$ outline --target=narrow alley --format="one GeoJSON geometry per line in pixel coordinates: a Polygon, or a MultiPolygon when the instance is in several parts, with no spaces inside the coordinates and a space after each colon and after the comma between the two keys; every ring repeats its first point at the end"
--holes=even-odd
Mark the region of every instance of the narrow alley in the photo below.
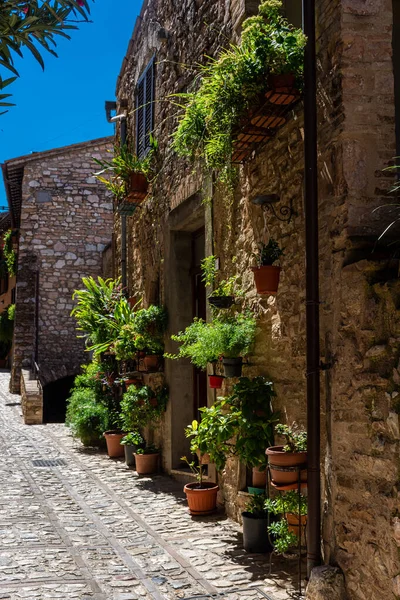
{"type": "Polygon", "coordinates": [[[71,437],[69,430],[63,425],[26,426],[20,416],[20,397],[8,393],[9,373],[0,372],[1,422],[1,505],[0,598],[15,600],[73,599],[120,600],[198,598],[220,597],[229,600],[256,600],[260,599],[285,600],[293,589],[289,572],[291,563],[273,557],[272,578],[268,578],[269,555],[246,555],[242,548],[241,527],[221,514],[199,520],[189,516],[181,485],[162,475],[139,479],[123,462],[109,459],[106,454],[85,449],[71,437]]]}

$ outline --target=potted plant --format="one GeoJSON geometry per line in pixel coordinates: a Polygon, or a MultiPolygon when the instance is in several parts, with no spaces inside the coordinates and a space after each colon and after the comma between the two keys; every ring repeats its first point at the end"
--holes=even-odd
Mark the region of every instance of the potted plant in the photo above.
{"type": "Polygon", "coordinates": [[[269,466],[273,482],[277,485],[289,485],[298,482],[299,473],[297,469],[302,466],[304,466],[300,473],[301,481],[306,481],[307,475],[306,467],[307,459],[307,433],[299,429],[294,423],[291,427],[283,424],[278,424],[275,429],[276,433],[285,437],[286,445],[268,447],[266,451],[269,462],[269,466]],[[294,471],[281,471],[278,467],[293,467],[294,471]],[[275,465],[278,469],[274,469],[275,465]]]}
{"type": "Polygon", "coordinates": [[[159,453],[159,449],[155,448],[152,444],[145,443],[145,436],[142,434],[145,428],[153,429],[159,420],[165,410],[168,397],[167,389],[164,387],[154,390],[148,386],[137,386],[131,385],[123,396],[121,403],[121,419],[124,427],[129,431],[134,431],[141,435],[143,441],[134,453],[135,459],[136,469],[139,474],[148,474],[156,471],[158,467],[159,453]]]}
{"type": "Polygon", "coordinates": [[[125,461],[128,466],[134,466],[135,462],[134,454],[141,448],[145,447],[145,441],[142,436],[139,432],[131,432],[122,437],[121,443],[124,447],[125,461]]]}
{"type": "Polygon", "coordinates": [[[272,552],[273,548],[268,537],[268,528],[270,524],[270,520],[267,508],[265,506],[265,494],[257,494],[252,497],[245,510],[242,514],[243,526],[243,541],[244,549],[250,553],[265,553],[272,552]]]}
{"type": "Polygon", "coordinates": [[[196,477],[196,482],[186,484],[184,487],[184,491],[186,495],[189,507],[190,514],[194,516],[203,516],[215,512],[217,503],[217,495],[219,488],[216,483],[208,482],[203,482],[203,464],[196,465],[194,461],[189,462],[186,456],[182,456],[181,460],[187,463],[189,467],[196,477]]]}
{"type": "MultiPolygon", "coordinates": [[[[208,170],[216,170],[218,181],[232,186],[235,181],[235,171],[232,167],[232,155],[238,138],[254,107],[262,105],[266,91],[269,85],[269,76],[283,73],[292,73],[300,86],[303,78],[304,48],[307,41],[302,31],[291,26],[282,14],[282,3],[277,0],[264,0],[259,6],[258,15],[245,20],[243,24],[240,45],[231,45],[201,69],[200,86],[184,94],[178,95],[186,104],[177,129],[174,134],[174,147],[178,154],[188,157],[195,162],[199,158],[208,170]]],[[[260,127],[257,132],[260,141],[265,141],[268,131],[260,127]]],[[[246,155],[246,141],[242,146],[246,155]]]]}
{"type": "Polygon", "coordinates": [[[259,255],[255,255],[258,261],[258,266],[252,268],[254,275],[255,282],[258,294],[276,295],[278,289],[280,276],[281,267],[272,264],[277,261],[283,253],[276,241],[271,238],[267,244],[261,244],[259,255]]]}
{"type": "Polygon", "coordinates": [[[174,354],[166,353],[164,357],[175,360],[183,358],[189,358],[194,366],[205,371],[208,365],[212,364],[213,373],[209,375],[210,387],[215,388],[221,387],[224,378],[220,375],[216,375],[215,368],[220,355],[220,350],[215,330],[212,323],[207,323],[201,319],[195,318],[193,322],[183,331],[171,336],[171,339],[180,344],[178,352],[174,354]]]}
{"type": "Polygon", "coordinates": [[[274,541],[274,547],[278,553],[284,553],[288,551],[290,547],[298,545],[300,535],[303,543],[306,539],[304,534],[307,521],[307,498],[301,494],[299,499],[297,491],[291,491],[280,495],[273,499],[270,498],[265,500],[265,507],[271,514],[280,516],[281,518],[275,522],[270,524],[268,528],[269,533],[273,535],[274,541]]]}
{"type": "MultiPolygon", "coordinates": [[[[238,276],[236,275],[226,280],[221,280],[208,298],[208,302],[213,308],[224,309],[228,309],[235,303],[235,296],[243,296],[243,291],[238,288],[237,285],[238,276]]],[[[207,286],[214,287],[217,279],[216,258],[213,254],[202,260],[201,267],[203,276],[202,279],[207,286]]]]}
{"type": "Polygon", "coordinates": [[[224,375],[229,378],[242,376],[242,369],[243,357],[249,353],[254,342],[256,327],[255,317],[249,312],[245,313],[240,313],[232,317],[221,319],[214,319],[213,323],[216,334],[217,341],[216,342],[223,357],[224,375]]]}
{"type": "Polygon", "coordinates": [[[92,158],[101,168],[101,170],[93,174],[97,179],[105,185],[110,192],[119,200],[123,199],[136,203],[142,202],[146,197],[148,193],[149,179],[152,175],[152,164],[157,146],[156,142],[152,139],[152,146],[145,158],[139,159],[135,154],[131,153],[126,145],[120,147],[116,146],[113,153],[114,155],[110,161],[101,160],[96,158],[92,158]]]}
{"type": "Polygon", "coordinates": [[[160,361],[164,351],[164,334],[167,323],[167,314],[164,307],[151,305],[147,308],[142,308],[135,313],[133,320],[132,328],[134,336],[134,343],[137,350],[144,353],[143,362],[147,371],[157,371],[160,365],[160,361]]]}
{"type": "Polygon", "coordinates": [[[160,453],[160,451],[155,445],[151,444],[147,445],[147,443],[144,447],[138,448],[134,454],[136,467],[136,470],[139,475],[144,475],[156,473],[158,469],[158,465],[160,453]]]}

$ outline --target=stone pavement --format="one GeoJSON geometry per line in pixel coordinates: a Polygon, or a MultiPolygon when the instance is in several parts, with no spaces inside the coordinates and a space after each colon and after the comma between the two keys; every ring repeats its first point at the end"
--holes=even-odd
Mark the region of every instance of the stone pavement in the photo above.
{"type": "Polygon", "coordinates": [[[182,599],[197,595],[199,600],[216,593],[221,600],[258,600],[266,597],[272,600],[287,600],[297,579],[291,576],[294,566],[291,562],[273,557],[271,578],[268,556],[246,554],[242,547],[241,527],[221,514],[205,518],[190,518],[181,485],[165,476],[140,478],[121,461],[109,459],[106,454],[85,449],[73,439],[65,425],[25,426],[20,415],[19,397],[8,393],[9,374],[2,372],[0,376],[1,453],[0,458],[0,599],[53,600],[143,600],[182,599]]]}

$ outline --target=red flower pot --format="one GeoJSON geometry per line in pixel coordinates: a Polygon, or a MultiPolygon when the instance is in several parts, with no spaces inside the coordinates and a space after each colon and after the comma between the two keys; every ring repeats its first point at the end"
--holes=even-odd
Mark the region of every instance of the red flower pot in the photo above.
{"type": "Polygon", "coordinates": [[[280,277],[281,267],[277,266],[270,265],[266,266],[253,267],[252,270],[254,274],[254,278],[258,294],[263,295],[276,295],[278,289],[280,277]]]}
{"type": "Polygon", "coordinates": [[[224,379],[224,377],[222,376],[213,375],[209,375],[209,387],[212,389],[220,389],[222,386],[224,379]]]}
{"type": "Polygon", "coordinates": [[[134,453],[135,458],[136,470],[139,475],[152,474],[158,471],[158,467],[159,453],[145,454],[138,454],[134,453]]]}
{"type": "Polygon", "coordinates": [[[253,487],[258,488],[264,488],[266,487],[267,477],[266,469],[265,469],[261,471],[260,472],[259,467],[254,467],[252,470],[252,483],[253,487]]]}

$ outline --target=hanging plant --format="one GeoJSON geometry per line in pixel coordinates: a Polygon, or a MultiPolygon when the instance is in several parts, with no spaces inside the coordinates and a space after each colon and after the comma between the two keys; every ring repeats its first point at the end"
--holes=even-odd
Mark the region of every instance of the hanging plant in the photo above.
{"type": "Polygon", "coordinates": [[[177,129],[173,135],[174,140],[173,145],[179,155],[188,157],[193,161],[200,159],[208,169],[217,170],[219,181],[228,183],[233,181],[232,155],[237,134],[244,119],[248,121],[250,112],[277,82],[270,78],[275,75],[290,74],[293,82],[298,88],[302,87],[304,50],[306,39],[301,30],[293,27],[281,13],[282,5],[281,0],[268,0],[261,3],[258,16],[247,19],[243,25],[242,39],[240,45],[233,45],[221,51],[219,56],[201,69],[201,82],[199,88],[189,93],[177,95],[184,102],[184,111],[177,129]]]}

